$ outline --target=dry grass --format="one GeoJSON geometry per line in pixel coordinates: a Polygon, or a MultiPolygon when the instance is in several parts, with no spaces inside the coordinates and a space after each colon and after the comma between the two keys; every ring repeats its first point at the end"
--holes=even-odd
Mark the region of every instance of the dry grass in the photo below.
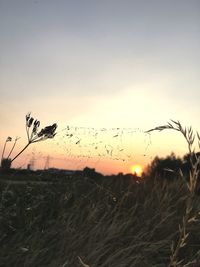
{"type": "MultiPolygon", "coordinates": [[[[74,176],[64,182],[45,185],[39,184],[24,184],[18,185],[14,184],[6,185],[4,181],[0,185],[0,267],[16,266],[33,267],[130,267],[163,267],[167,266],[194,267],[200,267],[200,233],[199,215],[200,207],[199,196],[195,195],[199,171],[199,158],[194,157],[194,146],[195,136],[191,128],[183,128],[179,122],[172,121],[166,125],[155,128],[149,131],[171,129],[180,132],[187,141],[190,154],[191,172],[188,180],[180,173],[180,178],[170,182],[163,181],[161,176],[156,179],[148,179],[141,183],[127,183],[116,178],[115,181],[106,178],[95,181],[86,177],[74,176]]],[[[197,140],[200,144],[199,134],[196,134],[197,140]]]]}
{"type": "Polygon", "coordinates": [[[198,149],[200,149],[200,136],[198,132],[195,134],[193,131],[192,127],[183,127],[179,121],[173,121],[173,120],[165,125],[157,127],[148,131],[149,132],[156,131],[169,130],[174,130],[179,132],[185,139],[187,143],[188,147],[190,166],[189,178],[188,181],[181,171],[180,174],[184,181],[186,181],[189,193],[187,198],[185,211],[183,215],[182,223],[179,226],[179,237],[176,243],[173,242],[171,248],[171,253],[169,267],[184,266],[182,267],[190,266],[194,266],[194,264],[198,264],[199,260],[200,250],[196,253],[196,259],[193,260],[183,265],[184,260],[179,258],[179,251],[184,247],[185,247],[190,233],[188,230],[189,225],[197,221],[199,222],[200,210],[194,210],[195,204],[195,192],[197,191],[199,172],[200,160],[200,156],[196,155],[194,142],[195,143],[196,139],[198,143],[198,149]]]}
{"type": "MultiPolygon", "coordinates": [[[[106,180],[101,182],[98,186],[91,179],[75,177],[65,183],[45,186],[33,185],[1,185],[0,242],[1,247],[0,254],[0,266],[6,267],[13,266],[41,267],[74,266],[107,267],[154,266],[163,267],[169,265],[171,252],[170,247],[173,240],[178,240],[179,235],[178,226],[182,219],[188,197],[188,189],[181,180],[170,183],[155,181],[149,181],[139,184],[132,184],[128,187],[121,183],[115,185],[106,180]]],[[[200,230],[199,224],[190,223],[189,227],[190,235],[185,246],[179,253],[180,259],[184,255],[184,264],[195,260],[194,256],[199,250],[200,238],[197,234],[200,230]]],[[[200,209],[200,204],[196,201],[196,209],[200,209]]]]}

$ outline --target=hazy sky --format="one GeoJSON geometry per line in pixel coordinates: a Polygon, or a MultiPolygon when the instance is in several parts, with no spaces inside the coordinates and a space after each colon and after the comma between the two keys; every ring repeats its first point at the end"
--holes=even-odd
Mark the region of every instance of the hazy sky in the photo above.
{"type": "MultiPolygon", "coordinates": [[[[0,0],[0,142],[1,148],[6,137],[18,135],[22,137],[19,146],[26,140],[24,128],[24,116],[29,110],[45,124],[58,122],[60,131],[66,125],[98,127],[126,127],[139,128],[145,130],[164,123],[170,119],[178,119],[186,125],[190,125],[199,130],[200,98],[199,78],[200,74],[199,66],[200,58],[200,0],[102,0],[11,0],[0,0]]],[[[184,153],[185,149],[175,135],[158,133],[152,139],[152,143],[149,154],[170,153],[173,148],[176,152],[184,153]]],[[[47,155],[51,141],[46,145],[47,155]]]]}

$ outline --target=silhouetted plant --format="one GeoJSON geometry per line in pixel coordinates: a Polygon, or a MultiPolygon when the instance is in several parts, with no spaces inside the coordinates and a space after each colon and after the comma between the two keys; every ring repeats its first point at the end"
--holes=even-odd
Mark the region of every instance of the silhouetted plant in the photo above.
{"type": "Polygon", "coordinates": [[[16,143],[20,138],[21,137],[16,137],[13,145],[7,157],[7,159],[9,159],[15,147],[16,143]]]}
{"type": "Polygon", "coordinates": [[[4,145],[2,153],[1,162],[4,157],[5,150],[6,148],[7,142],[11,142],[12,140],[13,139],[9,136],[8,136],[4,144],[4,145]]]}
{"type": "Polygon", "coordinates": [[[11,159],[7,158],[3,158],[1,161],[1,167],[3,170],[7,170],[10,169],[11,165],[11,159]]]}
{"type": "Polygon", "coordinates": [[[9,158],[10,152],[7,158],[4,158],[5,149],[6,149],[7,142],[11,142],[12,140],[13,139],[9,136],[8,136],[4,144],[3,150],[2,152],[1,163],[1,167],[4,169],[10,168],[11,163],[11,159],[10,161],[9,158]]]}
{"type": "Polygon", "coordinates": [[[28,141],[28,142],[24,148],[11,160],[11,163],[23,152],[26,150],[29,145],[38,142],[43,141],[47,139],[52,138],[56,135],[57,124],[55,123],[51,125],[41,129],[39,131],[40,121],[31,117],[31,113],[28,113],[26,116],[26,130],[28,141]]]}
{"type": "Polygon", "coordinates": [[[197,139],[199,148],[200,150],[200,136],[198,132],[197,131],[196,136],[193,132],[192,127],[182,127],[181,123],[178,121],[171,120],[171,122],[169,122],[165,125],[156,127],[152,129],[147,131],[148,133],[154,131],[160,131],[168,129],[175,130],[181,133],[184,137],[187,143],[189,152],[188,156],[191,166],[190,174],[190,178],[188,182],[183,175],[181,171],[181,176],[186,180],[188,188],[192,196],[193,195],[195,194],[199,172],[200,160],[200,155],[196,153],[195,152],[194,142],[196,137],[197,139]]]}
{"type": "MultiPolygon", "coordinates": [[[[189,192],[189,196],[187,200],[186,205],[185,213],[183,216],[182,224],[179,227],[179,235],[178,239],[176,243],[172,243],[171,249],[171,253],[169,267],[173,267],[182,266],[183,260],[179,260],[178,257],[180,249],[186,246],[186,244],[189,234],[187,231],[187,227],[193,222],[197,221],[198,217],[199,217],[200,213],[199,211],[194,214],[194,199],[197,187],[197,183],[199,174],[200,160],[200,154],[195,152],[195,148],[194,143],[195,139],[197,139],[199,150],[200,148],[200,136],[198,132],[195,135],[191,127],[182,127],[181,122],[172,120],[165,125],[156,127],[147,131],[148,133],[154,131],[160,131],[169,129],[171,130],[175,130],[181,133],[184,137],[187,143],[189,152],[188,156],[191,166],[189,176],[189,182],[184,176],[181,170],[180,171],[182,178],[186,181],[189,192]]],[[[198,257],[200,251],[197,251],[196,258],[198,257]]],[[[183,266],[187,266],[191,265],[190,262],[183,266]]],[[[191,263],[197,263],[196,260],[191,263]]]]}
{"type": "Polygon", "coordinates": [[[16,137],[13,145],[11,149],[6,158],[4,156],[6,148],[7,142],[11,142],[12,140],[13,139],[9,136],[6,140],[4,144],[1,160],[1,168],[4,169],[8,169],[10,168],[13,161],[21,154],[25,151],[30,144],[46,140],[46,139],[53,138],[56,134],[57,124],[55,123],[40,130],[39,129],[40,123],[41,122],[36,119],[33,118],[29,112],[26,116],[26,130],[28,141],[28,142],[22,150],[12,159],[10,157],[16,145],[16,144],[20,137],[16,137]]]}
{"type": "Polygon", "coordinates": [[[4,157],[4,155],[6,147],[7,142],[11,142],[12,140],[12,138],[11,137],[7,137],[6,141],[5,142],[2,155],[1,164],[1,168],[4,169],[10,169],[11,165],[11,161],[12,161],[10,157],[15,147],[16,143],[19,139],[21,137],[16,137],[13,145],[10,150],[10,152],[9,152],[7,157],[4,157]]]}

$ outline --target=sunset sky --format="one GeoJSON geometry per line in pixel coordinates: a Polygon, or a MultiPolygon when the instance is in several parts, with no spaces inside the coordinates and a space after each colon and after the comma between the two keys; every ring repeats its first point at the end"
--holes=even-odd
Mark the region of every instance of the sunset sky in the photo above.
{"type": "Polygon", "coordinates": [[[58,134],[55,140],[49,140],[29,147],[26,153],[16,160],[14,167],[25,167],[31,159],[35,159],[35,168],[43,168],[46,162],[46,158],[50,155],[49,166],[76,169],[88,165],[104,173],[129,172],[131,165],[138,164],[145,166],[157,155],[164,156],[173,152],[182,155],[188,151],[182,137],[175,132],[152,133],[151,140],[144,134],[145,130],[164,124],[171,119],[179,120],[185,125],[191,126],[196,130],[200,130],[199,118],[200,114],[200,52],[200,0],[192,0],[57,0],[0,0],[0,139],[0,153],[7,136],[20,136],[14,155],[27,142],[24,123],[26,112],[31,111],[33,116],[41,121],[41,127],[57,122],[58,126],[58,134]],[[97,131],[105,127],[107,132],[96,139],[102,144],[93,150],[90,143],[92,138],[89,131],[93,128],[97,131]],[[117,155],[97,157],[109,146],[124,152],[124,160],[116,160],[117,155]],[[69,125],[77,128],[77,139],[69,140],[64,129],[69,125]],[[122,139],[115,140],[113,136],[118,134],[117,127],[123,131],[122,139]],[[83,145],[81,149],[76,143],[79,137],[83,145]],[[84,159],[76,156],[87,155],[84,159]],[[85,127],[84,132],[78,127],[85,127]]]}

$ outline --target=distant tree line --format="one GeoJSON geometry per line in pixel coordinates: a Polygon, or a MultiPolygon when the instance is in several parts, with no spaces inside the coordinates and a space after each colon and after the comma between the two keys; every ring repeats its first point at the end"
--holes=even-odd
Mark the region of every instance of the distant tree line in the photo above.
{"type": "MultiPolygon", "coordinates": [[[[146,175],[152,178],[156,178],[167,179],[169,180],[174,179],[180,177],[180,172],[182,172],[185,178],[189,180],[189,173],[191,169],[190,154],[185,154],[182,158],[175,155],[175,153],[171,153],[171,154],[163,158],[163,157],[156,156],[148,167],[146,175]]],[[[192,154],[193,162],[200,156],[200,152],[198,152],[192,154]]],[[[200,180],[200,174],[199,176],[199,182],[200,180]]]]}

